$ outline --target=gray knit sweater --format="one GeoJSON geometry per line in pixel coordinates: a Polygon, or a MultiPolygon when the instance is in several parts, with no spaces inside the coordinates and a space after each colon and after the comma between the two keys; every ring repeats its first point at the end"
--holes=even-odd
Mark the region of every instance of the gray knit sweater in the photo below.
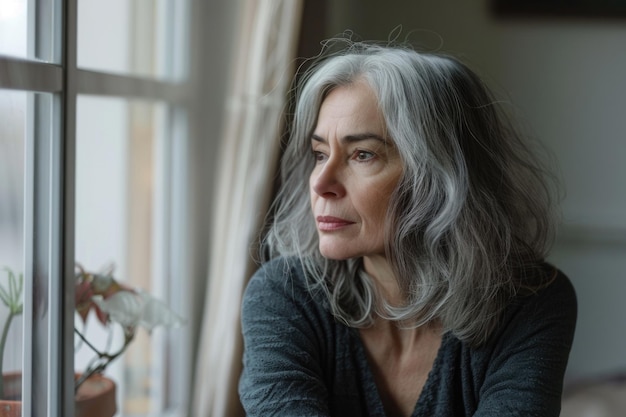
{"type": "MultiPolygon", "coordinates": [[[[305,286],[305,279],[298,262],[287,263],[279,258],[263,266],[252,278],[245,293],[242,312],[244,344],[243,371],[239,384],[240,398],[248,416],[335,416],[340,417],[363,416],[385,416],[383,406],[357,330],[337,322],[329,312],[325,300],[311,295],[305,286]]],[[[574,289],[566,277],[561,273],[553,283],[535,295],[516,298],[508,308],[501,324],[488,343],[479,348],[472,348],[449,333],[445,333],[436,359],[412,415],[433,417],[458,416],[539,416],[559,416],[563,379],[575,327],[577,307],[574,289]]]]}

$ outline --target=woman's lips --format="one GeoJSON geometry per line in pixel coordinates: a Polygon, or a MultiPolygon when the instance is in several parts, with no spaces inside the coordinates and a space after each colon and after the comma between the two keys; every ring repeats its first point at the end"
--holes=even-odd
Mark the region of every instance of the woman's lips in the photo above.
{"type": "Polygon", "coordinates": [[[317,220],[318,228],[321,231],[333,231],[342,229],[355,223],[351,221],[331,216],[319,216],[315,219],[317,220]]]}

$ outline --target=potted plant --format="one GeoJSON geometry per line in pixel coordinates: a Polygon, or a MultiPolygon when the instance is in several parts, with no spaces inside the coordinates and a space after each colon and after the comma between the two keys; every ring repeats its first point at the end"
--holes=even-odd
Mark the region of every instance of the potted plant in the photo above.
{"type": "Polygon", "coordinates": [[[0,416],[15,416],[19,417],[21,414],[21,374],[14,372],[5,375],[3,366],[4,362],[4,353],[9,331],[14,318],[22,314],[23,310],[22,294],[23,290],[23,274],[16,275],[11,269],[6,267],[1,270],[6,273],[8,277],[8,288],[0,283],[0,299],[4,305],[8,308],[8,315],[2,328],[2,334],[0,340],[0,400],[4,401],[3,407],[0,407],[0,416]],[[3,414],[6,409],[7,413],[3,414]]]}
{"type": "MultiPolygon", "coordinates": [[[[93,357],[84,370],[75,376],[76,417],[92,417],[101,416],[111,417],[116,413],[115,392],[115,382],[103,376],[103,372],[111,363],[122,355],[134,339],[139,327],[143,327],[149,332],[157,326],[171,327],[181,325],[184,321],[163,303],[142,290],[124,285],[114,278],[112,267],[102,272],[96,273],[85,270],[80,264],[76,264],[75,273],[75,308],[83,328],[76,326],[74,330],[79,342],[78,348],[86,347],[92,351],[93,357]],[[111,333],[115,325],[120,326],[123,331],[123,342],[118,348],[100,349],[86,337],[84,331],[88,316],[92,310],[95,314],[99,323],[111,333]]],[[[2,361],[7,334],[13,318],[22,313],[22,303],[23,275],[18,276],[10,270],[5,268],[8,278],[8,289],[0,283],[0,298],[10,312],[4,325],[0,347],[0,362],[2,361]]],[[[13,398],[13,402],[0,406],[0,417],[9,416],[21,416],[21,402],[19,398],[13,398]],[[2,414],[2,409],[13,409],[15,414],[2,414]]],[[[2,392],[3,387],[0,383],[0,399],[4,399],[6,393],[2,392]]],[[[21,378],[14,385],[21,387],[21,378]]]]}

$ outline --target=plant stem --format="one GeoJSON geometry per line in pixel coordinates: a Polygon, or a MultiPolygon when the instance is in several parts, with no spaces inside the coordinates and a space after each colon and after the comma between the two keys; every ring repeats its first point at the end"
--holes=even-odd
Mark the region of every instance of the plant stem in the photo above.
{"type": "Polygon", "coordinates": [[[89,342],[86,338],[79,330],[75,328],[74,330],[75,332],[87,346],[91,348],[94,352],[100,356],[103,354],[89,342]]]}
{"type": "Polygon", "coordinates": [[[97,365],[89,365],[83,374],[75,381],[75,391],[76,393],[81,384],[87,380],[91,376],[97,373],[102,373],[110,363],[122,355],[128,346],[132,341],[134,337],[134,332],[130,333],[125,332],[124,343],[122,347],[116,352],[112,354],[101,352],[89,342],[81,332],[75,328],[75,332],[88,347],[93,350],[97,357],[92,361],[97,365]]]}
{"type": "Polygon", "coordinates": [[[4,351],[9,330],[12,320],[15,315],[11,311],[4,325],[2,336],[0,340],[0,398],[4,399],[4,386],[3,367],[4,351]]]}

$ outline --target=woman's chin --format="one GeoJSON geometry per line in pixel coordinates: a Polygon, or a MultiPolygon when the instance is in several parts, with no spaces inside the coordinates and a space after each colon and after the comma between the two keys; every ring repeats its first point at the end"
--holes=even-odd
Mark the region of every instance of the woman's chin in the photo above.
{"type": "Polygon", "coordinates": [[[323,257],[331,260],[335,260],[339,261],[346,260],[360,256],[352,251],[346,250],[346,248],[331,248],[320,246],[319,250],[323,257]]]}

